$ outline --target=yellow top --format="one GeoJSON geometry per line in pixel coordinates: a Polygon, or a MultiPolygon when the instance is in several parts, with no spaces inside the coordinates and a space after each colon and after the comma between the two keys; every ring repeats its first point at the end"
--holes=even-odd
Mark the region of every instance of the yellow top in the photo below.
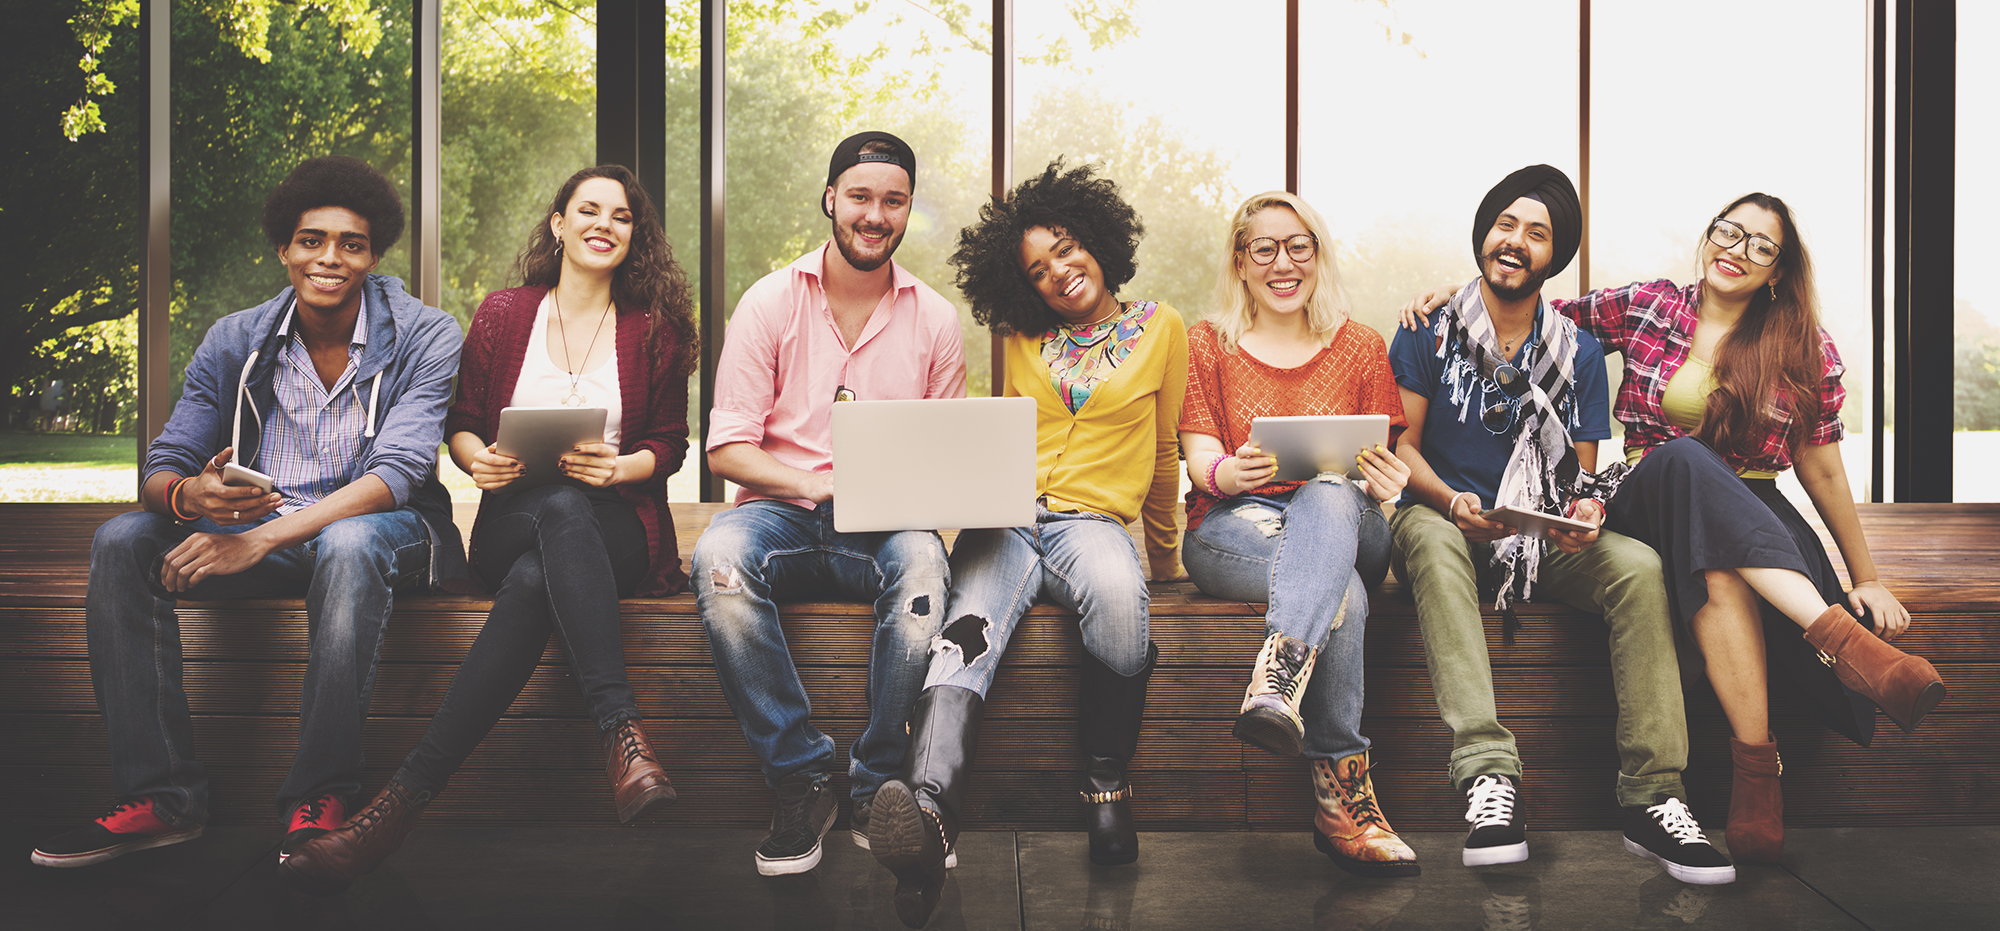
{"type": "Polygon", "coordinates": [[[1052,385],[1049,368],[1041,357],[1042,333],[1010,335],[1005,345],[1006,396],[1031,396],[1037,403],[1037,491],[1051,511],[1086,511],[1108,515],[1126,524],[1143,515],[1148,559],[1155,575],[1174,572],[1179,536],[1176,514],[1179,474],[1178,425],[1187,376],[1186,325],[1177,311],[1160,303],[1130,355],[1105,382],[1097,386],[1080,410],[1072,414],[1052,385]]]}
{"type": "MultiPolygon", "coordinates": [[[[1698,431],[1705,417],[1706,399],[1716,386],[1712,365],[1690,354],[1684,365],[1679,368],[1668,382],[1662,395],[1661,405],[1669,424],[1684,433],[1693,434],[1698,431]]],[[[1740,477],[1752,479],[1775,479],[1778,473],[1764,470],[1743,470],[1738,473],[1740,477]]],[[[1627,463],[1636,465],[1643,451],[1637,448],[1626,448],[1627,463]]]]}

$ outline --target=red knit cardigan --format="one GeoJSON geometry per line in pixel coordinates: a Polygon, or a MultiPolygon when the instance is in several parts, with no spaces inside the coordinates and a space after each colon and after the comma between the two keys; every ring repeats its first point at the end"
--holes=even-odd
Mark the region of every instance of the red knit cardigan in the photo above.
{"type": "MultiPolygon", "coordinates": [[[[658,597],[686,590],[687,577],[681,567],[674,525],[667,499],[667,479],[682,466],[688,448],[686,378],[658,378],[645,345],[649,314],[621,307],[616,317],[616,347],[622,409],[620,455],[651,449],[656,460],[653,476],[644,483],[617,485],[617,492],[632,506],[643,525],[650,557],[648,572],[635,594],[644,597],[658,597]]],[[[462,348],[458,395],[445,420],[445,436],[468,431],[490,444],[497,435],[500,411],[510,403],[519,378],[539,305],[548,289],[523,287],[490,293],[476,313],[462,348]]],[[[476,560],[483,526],[496,495],[482,494],[471,542],[472,559],[476,560]]],[[[671,355],[675,350],[673,333],[664,332],[660,352],[671,355]]]]}

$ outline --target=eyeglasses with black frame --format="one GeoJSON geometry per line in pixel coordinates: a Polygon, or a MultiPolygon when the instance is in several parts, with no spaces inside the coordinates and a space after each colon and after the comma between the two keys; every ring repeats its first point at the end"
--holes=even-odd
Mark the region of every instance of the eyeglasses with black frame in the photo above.
{"type": "Polygon", "coordinates": [[[1748,244],[1745,251],[1751,262],[1763,267],[1773,266],[1783,250],[1776,242],[1761,234],[1748,233],[1743,226],[1723,217],[1717,217],[1712,220],[1707,236],[1710,242],[1726,250],[1748,239],[1748,244]]]}
{"type": "Polygon", "coordinates": [[[1308,262],[1315,258],[1318,246],[1316,235],[1309,233],[1302,233],[1287,238],[1281,241],[1270,237],[1262,237],[1250,240],[1243,248],[1255,264],[1262,266],[1273,264],[1281,247],[1294,263],[1308,262]]]}
{"type": "Polygon", "coordinates": [[[1520,369],[1509,363],[1503,363],[1496,368],[1490,380],[1507,395],[1507,399],[1488,406],[1480,411],[1481,423],[1492,433],[1502,436],[1512,431],[1516,414],[1528,390],[1528,378],[1520,369]]]}

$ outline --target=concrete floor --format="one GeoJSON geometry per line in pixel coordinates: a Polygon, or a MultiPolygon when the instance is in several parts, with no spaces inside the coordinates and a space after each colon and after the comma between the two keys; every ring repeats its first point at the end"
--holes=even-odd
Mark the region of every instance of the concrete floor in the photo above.
{"type": "MultiPolygon", "coordinates": [[[[1733,886],[1686,886],[1624,851],[1616,832],[1533,832],[1528,863],[1474,870],[1460,866],[1460,834],[1406,834],[1425,866],[1422,877],[1367,881],[1333,869],[1304,833],[1142,834],[1142,860],[1132,867],[1089,867],[1082,833],[980,832],[961,838],[960,858],[931,929],[978,929],[1436,929],[1979,929],[2000,926],[2000,826],[1951,828],[1792,829],[1785,865],[1742,867],[1733,886]]],[[[340,898],[321,900],[291,894],[276,882],[274,829],[218,827],[197,841],[74,871],[32,867],[25,854],[39,836],[13,828],[0,833],[0,928],[558,929],[605,925],[653,929],[896,929],[892,878],[840,830],[828,835],[825,859],[811,874],[772,879],[756,875],[750,854],[763,832],[420,827],[395,857],[340,898]]]]}

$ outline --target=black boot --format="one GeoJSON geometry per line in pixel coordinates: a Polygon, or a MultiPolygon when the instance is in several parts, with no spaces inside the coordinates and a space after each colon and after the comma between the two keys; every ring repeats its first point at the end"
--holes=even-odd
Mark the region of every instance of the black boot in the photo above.
{"type": "Polygon", "coordinates": [[[916,703],[910,725],[909,756],[905,780],[888,780],[877,790],[870,810],[869,831],[870,850],[878,861],[897,877],[896,908],[899,919],[912,928],[923,928],[936,908],[946,880],[946,858],[959,833],[959,818],[983,710],[983,698],[975,692],[957,686],[939,685],[924,691],[916,703]]]}
{"type": "Polygon", "coordinates": [[[1150,644],[1145,666],[1131,677],[1121,676],[1085,650],[1083,658],[1079,706],[1080,746],[1086,763],[1082,791],[1085,824],[1090,838],[1090,859],[1101,866],[1132,863],[1138,858],[1138,842],[1132,820],[1129,800],[1133,793],[1127,778],[1127,765],[1136,749],[1148,681],[1158,659],[1157,645],[1150,644]]]}

